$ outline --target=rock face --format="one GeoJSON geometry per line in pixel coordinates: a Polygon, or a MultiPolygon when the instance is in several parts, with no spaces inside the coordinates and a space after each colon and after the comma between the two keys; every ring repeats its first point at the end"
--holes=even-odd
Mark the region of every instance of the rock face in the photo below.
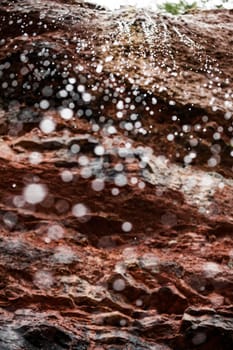
{"type": "Polygon", "coordinates": [[[160,15],[145,10],[123,9],[113,12],[78,1],[2,0],[0,6],[0,229],[0,350],[54,350],[125,349],[129,350],[210,349],[233,349],[233,245],[232,241],[233,225],[232,209],[233,201],[232,159],[233,155],[232,117],[233,109],[233,53],[231,49],[233,34],[233,12],[225,10],[202,12],[175,17],[160,15]]]}

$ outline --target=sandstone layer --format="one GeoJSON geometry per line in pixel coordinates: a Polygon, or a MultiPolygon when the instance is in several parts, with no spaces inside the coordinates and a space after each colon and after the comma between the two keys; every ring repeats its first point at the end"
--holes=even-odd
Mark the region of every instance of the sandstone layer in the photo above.
{"type": "Polygon", "coordinates": [[[203,11],[176,17],[130,8],[113,12],[80,1],[2,0],[0,6],[0,289],[0,350],[7,350],[94,350],[107,349],[144,350],[233,349],[233,244],[232,240],[233,170],[233,82],[233,10],[203,11]]]}

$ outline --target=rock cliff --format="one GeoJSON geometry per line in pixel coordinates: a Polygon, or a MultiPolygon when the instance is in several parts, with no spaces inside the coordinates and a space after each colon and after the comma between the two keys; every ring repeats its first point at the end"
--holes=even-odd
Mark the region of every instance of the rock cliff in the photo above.
{"type": "Polygon", "coordinates": [[[92,350],[109,349],[142,350],[233,349],[233,244],[232,240],[233,226],[232,206],[233,202],[233,122],[233,50],[233,10],[203,11],[176,17],[130,8],[113,12],[81,1],[44,0],[2,0],[0,6],[0,312],[0,350],[92,350]]]}

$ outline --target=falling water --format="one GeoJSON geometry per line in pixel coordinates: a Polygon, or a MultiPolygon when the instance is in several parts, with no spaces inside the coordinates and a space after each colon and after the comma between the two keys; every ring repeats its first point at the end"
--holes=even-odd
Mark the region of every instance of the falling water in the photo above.
{"type": "MultiPolygon", "coordinates": [[[[95,18],[98,36],[95,40],[90,36],[74,35],[72,39],[60,38],[66,47],[70,45],[75,47],[75,56],[82,57],[88,53],[90,62],[87,63],[93,69],[97,75],[108,74],[108,79],[103,80],[99,79],[90,90],[87,77],[82,77],[83,81],[78,83],[75,77],[69,75],[70,67],[65,67],[62,75],[69,78],[66,83],[61,82],[60,90],[56,92],[56,96],[63,102],[57,109],[60,118],[67,122],[72,122],[76,116],[80,118],[84,116],[92,122],[92,130],[101,132],[109,137],[105,145],[100,145],[99,149],[95,148],[96,156],[101,157],[105,155],[113,154],[122,157],[122,151],[116,151],[112,145],[111,136],[116,134],[121,129],[125,130],[125,136],[153,136],[152,129],[156,123],[156,119],[147,124],[146,117],[152,118],[160,112],[158,100],[162,98],[172,109],[179,105],[191,105],[190,110],[201,104],[203,108],[212,112],[220,111],[223,105],[221,85],[227,83],[217,62],[206,49],[205,37],[199,36],[192,29],[193,16],[186,15],[181,17],[158,13],[156,6],[152,6],[150,1],[137,2],[129,1],[123,3],[131,6],[124,7],[115,6],[106,11],[99,9],[99,13],[102,17],[102,29],[99,28],[99,18],[95,18]],[[92,102],[95,94],[100,88],[105,92],[98,114],[102,114],[97,123],[93,122],[92,102]],[[111,98],[116,109],[116,115],[103,115],[105,106],[111,98]],[[196,80],[191,91],[186,82],[190,75],[196,80]],[[79,107],[79,98],[86,108],[79,107]],[[77,84],[77,94],[73,93],[77,84]]],[[[188,121],[183,125],[178,115],[170,115],[171,128],[165,132],[165,140],[172,143],[176,146],[177,139],[182,138],[186,140],[189,145],[182,156],[176,151],[176,158],[186,166],[193,164],[198,156],[196,149],[199,137],[194,135],[200,132],[206,133],[205,125],[208,121],[208,117],[202,115],[202,123],[196,123],[193,128],[188,121]]],[[[124,152],[132,158],[136,156],[146,160],[144,165],[150,168],[149,174],[142,171],[143,180],[156,184],[157,177],[152,174],[161,160],[154,157],[152,149],[148,158],[146,148],[139,152],[131,146],[126,146],[124,152]]],[[[93,183],[93,189],[104,189],[104,184],[99,179],[101,173],[102,178],[112,172],[105,169],[103,159],[98,164],[94,161],[81,157],[80,164],[84,169],[82,173],[84,177],[95,174],[98,181],[93,183]]],[[[39,125],[41,132],[47,136],[57,130],[57,122],[49,115],[45,115],[39,125]]],[[[39,107],[43,112],[50,108],[49,98],[54,92],[46,85],[42,90],[44,97],[39,103],[39,107]]],[[[33,79],[40,81],[53,74],[57,74],[56,70],[44,69],[35,69],[32,73],[33,79]]],[[[216,152],[216,146],[211,144],[213,156],[209,158],[208,164],[212,169],[221,162],[220,151],[216,152]]],[[[229,94],[225,94],[224,107],[226,111],[226,119],[230,120],[233,107],[229,94]]],[[[62,6],[59,10],[61,20],[65,21],[66,16],[70,16],[75,24],[75,13],[71,13],[69,7],[62,6]]],[[[38,56],[45,57],[44,65],[54,65],[48,58],[50,49],[43,44],[38,56]]],[[[26,66],[21,69],[23,75],[28,74],[28,54],[27,50],[20,55],[20,61],[26,66]]],[[[201,33],[204,25],[206,30],[212,30],[212,22],[195,21],[195,28],[201,33]]],[[[214,141],[218,141],[224,128],[220,120],[215,127],[214,141]]],[[[128,182],[125,174],[120,174],[114,181],[119,186],[128,182]]],[[[81,62],[73,68],[73,73],[81,75],[84,69],[81,62]]],[[[183,185],[174,181],[169,176],[166,185],[171,188],[183,185]]],[[[36,153],[30,158],[32,162],[40,162],[41,158],[36,153]]],[[[72,174],[67,174],[61,178],[68,182],[67,178],[72,180],[72,174]]],[[[27,88],[28,81],[23,85],[27,88]]],[[[76,153],[70,153],[75,158],[76,153]]],[[[160,178],[157,183],[161,185],[160,178]]],[[[6,62],[7,68],[10,62],[6,62]]],[[[33,198],[35,190],[33,186],[33,198]]],[[[98,3],[104,5],[103,1],[98,3]]]]}
{"type": "MultiPolygon", "coordinates": [[[[111,15],[115,20],[116,25],[112,27],[109,35],[112,39],[101,48],[108,53],[104,63],[105,70],[114,64],[115,72],[128,79],[133,86],[143,86],[149,95],[163,94],[167,98],[177,93],[170,87],[176,85],[176,81],[183,79],[184,75],[189,76],[189,72],[195,73],[200,83],[196,84],[197,92],[201,99],[209,95],[209,90],[221,91],[221,84],[225,82],[217,61],[206,50],[206,42],[193,32],[186,30],[186,25],[192,28],[192,18],[183,15],[181,26],[180,18],[172,17],[168,14],[158,14],[158,6],[152,6],[150,2],[117,2],[111,15]],[[182,63],[182,57],[187,55],[187,61],[182,63]],[[176,49],[182,47],[182,52],[176,49]],[[119,7],[124,4],[129,6],[119,7]]],[[[209,189],[214,192],[225,182],[213,173],[210,177],[210,181],[205,181],[204,173],[198,173],[194,185],[187,189],[187,178],[192,179],[192,171],[169,167],[162,166],[161,159],[151,154],[146,162],[149,168],[143,172],[144,180],[157,185],[164,185],[173,189],[178,188],[183,191],[187,201],[191,204],[199,206],[201,202],[206,211],[212,202],[208,198],[209,189]],[[197,195],[193,197],[193,190],[197,195]],[[171,177],[172,173],[177,175],[171,177]]],[[[222,100],[216,99],[215,92],[207,102],[210,109],[214,112],[221,110],[222,100]]],[[[185,89],[179,93],[177,100],[195,105],[192,99],[192,92],[185,89]]],[[[184,156],[184,163],[189,166],[197,156],[195,147],[184,156]]],[[[220,161],[218,156],[214,156],[208,162],[209,167],[214,167],[220,161]]],[[[167,139],[174,142],[178,133],[168,133],[167,139]]],[[[182,129],[188,134],[192,137],[191,126],[185,125],[182,129]]],[[[215,140],[221,137],[218,131],[223,129],[220,122],[215,133],[215,140]]],[[[232,110],[232,103],[225,101],[225,106],[229,107],[228,117],[232,110]]],[[[204,26],[211,31],[211,23],[200,23],[200,26],[204,26]]],[[[170,97],[169,105],[173,106],[177,103],[170,97]]],[[[141,131],[145,135],[151,132],[148,128],[141,131]]],[[[226,180],[231,188],[233,184],[226,180]]],[[[195,128],[200,128],[197,124],[195,128]]]]}
{"type": "Polygon", "coordinates": [[[164,1],[146,0],[90,0],[92,4],[84,4],[82,0],[57,1],[31,0],[13,1],[3,0],[0,5],[2,17],[0,27],[4,34],[0,40],[0,158],[1,171],[0,192],[0,246],[1,250],[0,313],[7,327],[0,326],[0,349],[30,348],[40,346],[47,349],[82,348],[108,349],[119,348],[152,350],[177,348],[187,349],[212,344],[211,333],[232,343],[231,307],[233,278],[232,213],[233,183],[232,177],[233,141],[233,124],[232,53],[226,54],[226,43],[232,42],[233,32],[230,11],[210,11],[208,17],[202,12],[177,16],[159,12],[157,5],[164,1]],[[221,40],[226,35],[223,46],[221,40]]]}

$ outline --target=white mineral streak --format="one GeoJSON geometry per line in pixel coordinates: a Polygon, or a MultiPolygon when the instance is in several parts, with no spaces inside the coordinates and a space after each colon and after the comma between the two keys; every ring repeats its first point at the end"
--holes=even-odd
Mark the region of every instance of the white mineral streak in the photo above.
{"type": "Polygon", "coordinates": [[[143,175],[146,181],[157,186],[163,186],[168,189],[182,191],[187,203],[194,206],[203,207],[206,211],[213,201],[214,196],[216,191],[226,187],[231,191],[233,196],[233,180],[224,178],[224,177],[216,172],[211,172],[207,173],[201,170],[195,169],[195,172],[192,166],[188,166],[184,168],[173,163],[169,162],[169,160],[162,156],[157,156],[152,155],[148,161],[147,168],[143,170],[143,175]]]}

